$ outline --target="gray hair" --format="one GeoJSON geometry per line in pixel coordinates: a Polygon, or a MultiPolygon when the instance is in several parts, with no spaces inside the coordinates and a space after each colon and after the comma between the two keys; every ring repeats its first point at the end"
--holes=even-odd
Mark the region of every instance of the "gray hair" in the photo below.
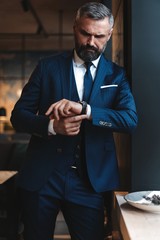
{"type": "Polygon", "coordinates": [[[101,3],[97,2],[88,2],[79,8],[76,14],[76,19],[74,20],[78,21],[81,17],[84,17],[89,18],[97,20],[101,20],[107,17],[110,25],[111,27],[112,28],[114,24],[114,19],[112,14],[110,10],[106,6],[101,3]]]}

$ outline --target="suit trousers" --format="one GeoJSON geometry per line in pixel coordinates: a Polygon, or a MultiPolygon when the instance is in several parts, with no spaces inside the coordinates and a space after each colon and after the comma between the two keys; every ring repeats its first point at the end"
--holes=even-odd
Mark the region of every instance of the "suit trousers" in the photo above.
{"type": "Polygon", "coordinates": [[[62,211],[71,236],[71,240],[103,240],[104,236],[104,207],[103,198],[101,194],[95,192],[89,184],[86,185],[84,181],[82,181],[78,174],[77,170],[70,167],[69,168],[65,175],[55,170],[52,174],[45,186],[38,191],[33,192],[21,189],[21,193],[23,206],[24,236],[24,240],[53,240],[54,231],[56,219],[59,211],[62,211]]]}

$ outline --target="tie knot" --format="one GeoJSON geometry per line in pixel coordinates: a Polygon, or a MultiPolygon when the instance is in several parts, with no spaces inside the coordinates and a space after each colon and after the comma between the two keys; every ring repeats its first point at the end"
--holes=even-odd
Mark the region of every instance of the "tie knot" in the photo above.
{"type": "Polygon", "coordinates": [[[87,70],[89,70],[93,63],[91,62],[85,62],[84,64],[87,70]]]}

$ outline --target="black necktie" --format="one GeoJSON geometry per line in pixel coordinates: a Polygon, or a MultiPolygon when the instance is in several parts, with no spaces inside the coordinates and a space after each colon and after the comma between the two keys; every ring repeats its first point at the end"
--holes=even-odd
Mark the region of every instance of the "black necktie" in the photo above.
{"type": "Polygon", "coordinates": [[[89,99],[92,87],[93,81],[92,76],[90,70],[90,68],[92,64],[92,62],[85,62],[86,72],[84,76],[84,87],[83,100],[87,102],[89,101],[89,99]]]}

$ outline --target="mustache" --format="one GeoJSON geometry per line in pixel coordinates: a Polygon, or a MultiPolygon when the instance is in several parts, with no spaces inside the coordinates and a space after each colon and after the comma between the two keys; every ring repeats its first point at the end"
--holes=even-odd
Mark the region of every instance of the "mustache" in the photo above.
{"type": "Polygon", "coordinates": [[[97,51],[99,49],[95,48],[97,47],[91,46],[88,44],[86,45],[81,46],[81,50],[92,50],[97,51]]]}

